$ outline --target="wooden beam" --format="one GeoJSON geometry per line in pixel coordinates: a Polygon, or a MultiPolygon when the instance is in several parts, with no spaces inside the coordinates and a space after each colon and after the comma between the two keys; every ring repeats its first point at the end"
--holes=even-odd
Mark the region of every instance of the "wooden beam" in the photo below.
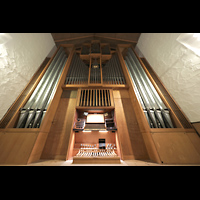
{"type": "MultiPolygon", "coordinates": [[[[60,42],[62,42],[67,41],[80,39],[92,37],[95,35],[91,34],[91,35],[84,36],[74,37],[59,39],[55,40],[57,39],[54,39],[55,43],[60,42]]],[[[54,38],[54,37],[53,36],[53,38],[54,38]]]]}

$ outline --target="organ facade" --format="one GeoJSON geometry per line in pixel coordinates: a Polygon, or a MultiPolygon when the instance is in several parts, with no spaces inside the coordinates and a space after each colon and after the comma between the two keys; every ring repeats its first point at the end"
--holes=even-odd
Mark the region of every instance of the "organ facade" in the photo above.
{"type": "Polygon", "coordinates": [[[78,45],[70,44],[60,44],[52,57],[45,60],[33,77],[1,121],[0,126],[0,148],[1,152],[0,159],[0,164],[26,164],[47,159],[58,159],[65,160],[72,159],[74,163],[119,163],[123,160],[131,159],[144,160],[150,160],[158,163],[181,164],[200,163],[200,140],[194,129],[187,118],[162,83],[145,58],[140,58],[135,51],[133,44],[117,44],[113,46],[100,40],[93,40],[78,45]]]}

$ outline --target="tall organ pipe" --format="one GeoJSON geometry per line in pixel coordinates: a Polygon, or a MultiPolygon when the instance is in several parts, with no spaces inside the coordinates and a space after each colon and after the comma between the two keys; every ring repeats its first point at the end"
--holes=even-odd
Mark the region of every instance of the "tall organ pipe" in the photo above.
{"type": "Polygon", "coordinates": [[[151,128],[172,128],[174,127],[169,114],[169,108],[167,108],[161,99],[159,95],[155,89],[153,85],[146,74],[139,61],[134,53],[130,47],[125,58],[125,63],[132,80],[133,84],[135,88],[135,92],[138,99],[142,106],[144,113],[151,128]]]}
{"type": "Polygon", "coordinates": [[[65,52],[63,47],[61,47],[53,59],[48,68],[29,99],[23,108],[19,109],[21,110],[19,119],[16,128],[39,128],[40,125],[45,114],[49,104],[53,97],[55,93],[56,87],[66,62],[67,62],[67,56],[65,52]]]}

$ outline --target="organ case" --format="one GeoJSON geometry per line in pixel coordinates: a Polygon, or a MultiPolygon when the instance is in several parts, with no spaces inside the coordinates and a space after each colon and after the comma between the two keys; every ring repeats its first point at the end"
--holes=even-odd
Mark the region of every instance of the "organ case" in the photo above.
{"type": "Polygon", "coordinates": [[[1,139],[0,144],[0,149],[3,153],[0,157],[0,164],[25,164],[37,161],[40,159],[68,159],[72,157],[75,143],[75,133],[73,130],[73,124],[77,116],[77,109],[83,110],[87,110],[92,108],[96,113],[99,109],[106,109],[107,106],[115,112],[115,121],[117,125],[116,138],[116,142],[118,149],[118,154],[121,159],[148,159],[160,163],[185,163],[189,162],[194,163],[200,163],[200,156],[192,149],[199,141],[193,128],[184,114],[167,91],[144,58],[139,58],[132,45],[127,44],[117,45],[117,49],[109,48],[109,44],[105,44],[98,41],[94,41],[91,43],[83,44],[84,47],[76,50],[75,45],[66,44],[60,45],[56,52],[45,66],[35,74],[34,82],[30,82],[27,87],[26,94],[22,93],[2,120],[0,124],[1,129],[0,132],[1,139]],[[40,126],[37,128],[16,128],[20,115],[20,108],[23,108],[26,104],[59,50],[62,46],[68,58],[64,66],[56,87],[54,97],[50,102],[40,126]],[[170,117],[174,127],[172,128],[152,128],[150,125],[143,108],[136,94],[137,92],[133,83],[125,61],[129,47],[132,50],[163,102],[170,111],[170,117]],[[74,71],[73,65],[80,63],[84,66],[86,73],[82,73],[78,70],[74,71]],[[95,59],[99,65],[100,75],[92,69],[95,59]],[[176,148],[172,150],[173,155],[166,153],[172,143],[178,144],[176,148]],[[180,141],[188,147],[190,153],[188,154],[180,144],[180,141]],[[130,103],[130,111],[126,102],[130,103]],[[180,156],[185,157],[185,160],[181,160],[180,156]],[[22,144],[20,149],[16,148],[20,144],[22,144]],[[52,140],[56,146],[52,147],[52,140]],[[165,145],[160,145],[166,140],[165,145]],[[99,79],[95,83],[95,77],[99,79]],[[6,142],[10,144],[5,147],[6,142]],[[101,100],[106,98],[106,102],[101,100]],[[196,155],[192,158],[191,159],[191,155],[196,155]],[[114,92],[107,92],[112,90],[114,92]]]}

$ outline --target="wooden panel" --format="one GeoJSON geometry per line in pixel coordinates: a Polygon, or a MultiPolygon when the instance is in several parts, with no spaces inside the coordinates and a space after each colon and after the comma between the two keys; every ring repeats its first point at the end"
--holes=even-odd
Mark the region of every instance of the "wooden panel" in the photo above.
{"type": "Polygon", "coordinates": [[[200,140],[199,135],[195,132],[190,132],[186,133],[186,134],[190,140],[193,144],[200,156],[200,140]]]}
{"type": "Polygon", "coordinates": [[[61,148],[60,145],[61,145],[59,141],[60,139],[64,137],[62,132],[64,124],[64,119],[67,112],[68,104],[69,104],[69,100],[68,98],[64,99],[66,98],[60,100],[59,105],[52,123],[50,131],[45,144],[41,157],[43,159],[54,159],[55,155],[57,155],[56,152],[56,150],[61,148]]]}
{"type": "Polygon", "coordinates": [[[114,98],[130,98],[129,95],[129,91],[127,90],[113,90],[113,94],[114,98]]]}
{"type": "Polygon", "coordinates": [[[61,41],[72,40],[77,39],[86,38],[90,37],[94,35],[93,33],[51,33],[53,38],[55,42],[61,41]]]}
{"type": "Polygon", "coordinates": [[[192,123],[193,126],[200,136],[200,122],[196,122],[198,123],[192,123]]]}
{"type": "Polygon", "coordinates": [[[48,132],[39,132],[39,133],[35,142],[34,147],[33,147],[27,163],[27,164],[40,160],[41,154],[43,150],[48,134],[48,132]]]}
{"type": "Polygon", "coordinates": [[[100,37],[105,38],[112,39],[120,41],[123,40],[121,41],[133,42],[137,42],[139,38],[141,33],[95,33],[96,38],[97,37],[100,37]]]}
{"type": "Polygon", "coordinates": [[[115,106],[114,101],[113,94],[113,90],[109,90],[110,98],[109,97],[110,101],[110,105],[112,106],[115,106]]]}
{"type": "Polygon", "coordinates": [[[160,156],[163,163],[174,164],[191,164],[200,163],[200,156],[199,154],[185,132],[177,132],[173,131],[175,132],[159,133],[155,133],[153,134],[153,138],[155,142],[156,147],[158,150],[160,156]]]}
{"type": "Polygon", "coordinates": [[[121,98],[124,111],[126,122],[128,129],[130,139],[132,147],[133,154],[135,158],[136,159],[149,160],[149,158],[144,141],[142,134],[139,128],[138,121],[137,123],[136,115],[132,106],[130,98],[121,98]]]}
{"type": "Polygon", "coordinates": [[[119,141],[121,149],[121,153],[122,159],[135,159],[135,158],[133,154],[132,148],[130,140],[130,138],[127,125],[122,102],[121,99],[114,99],[115,103],[115,113],[117,125],[117,131],[119,139],[119,141]]]}
{"type": "Polygon", "coordinates": [[[17,129],[10,129],[6,131],[6,128],[4,131],[0,132],[0,164],[27,164],[30,154],[35,143],[35,141],[38,135],[39,131],[34,129],[35,130],[25,130],[25,131],[20,129],[16,130],[17,129]]]}
{"type": "Polygon", "coordinates": [[[84,143],[88,143],[97,144],[99,142],[99,138],[104,138],[106,139],[106,143],[113,143],[117,142],[115,140],[115,133],[113,133],[110,131],[104,133],[102,132],[96,131],[88,132],[84,132],[80,131],[77,133],[75,133],[75,143],[80,143],[78,144],[84,143]]]}
{"type": "MultiPolygon", "coordinates": [[[[135,159],[149,159],[149,158],[144,142],[142,135],[142,134],[140,131],[139,126],[137,121],[135,112],[131,103],[131,98],[130,100],[129,94],[127,90],[113,90],[113,94],[115,102],[116,107],[117,106],[116,104],[117,100],[120,101],[121,101],[122,111],[124,112],[124,116],[126,124],[128,131],[128,138],[130,139],[132,151],[135,159]]],[[[118,116],[117,124],[117,128],[120,122],[118,121],[121,120],[118,116]]],[[[123,145],[123,141],[121,141],[121,146],[126,145],[125,140],[123,145]]],[[[119,128],[118,130],[119,136],[120,134],[119,130],[120,131],[119,128]]],[[[114,109],[116,110],[117,107],[114,109]]]]}
{"type": "MultiPolygon", "coordinates": [[[[72,125],[74,118],[76,104],[76,100],[75,95],[71,94],[70,97],[72,98],[61,98],[54,118],[52,124],[51,128],[44,147],[41,158],[44,159],[54,159],[59,157],[65,159],[66,157],[68,146],[70,136],[72,128],[72,125]]],[[[67,97],[66,95],[62,95],[62,97],[67,97]]],[[[73,91],[69,92],[73,94],[73,91]]]]}
{"type": "Polygon", "coordinates": [[[91,87],[89,88],[93,87],[98,88],[102,88],[106,89],[104,88],[113,89],[123,89],[121,88],[127,89],[128,87],[128,85],[120,84],[122,85],[108,84],[88,84],[90,85],[86,84],[72,84],[74,85],[68,84],[70,85],[63,85],[62,87],[64,90],[67,89],[65,90],[69,89],[73,89],[84,88],[91,87]]]}
{"type": "Polygon", "coordinates": [[[120,161],[120,157],[116,156],[117,157],[95,157],[97,158],[93,157],[95,158],[91,157],[74,157],[73,160],[73,164],[118,164],[122,163],[120,161]]]}

